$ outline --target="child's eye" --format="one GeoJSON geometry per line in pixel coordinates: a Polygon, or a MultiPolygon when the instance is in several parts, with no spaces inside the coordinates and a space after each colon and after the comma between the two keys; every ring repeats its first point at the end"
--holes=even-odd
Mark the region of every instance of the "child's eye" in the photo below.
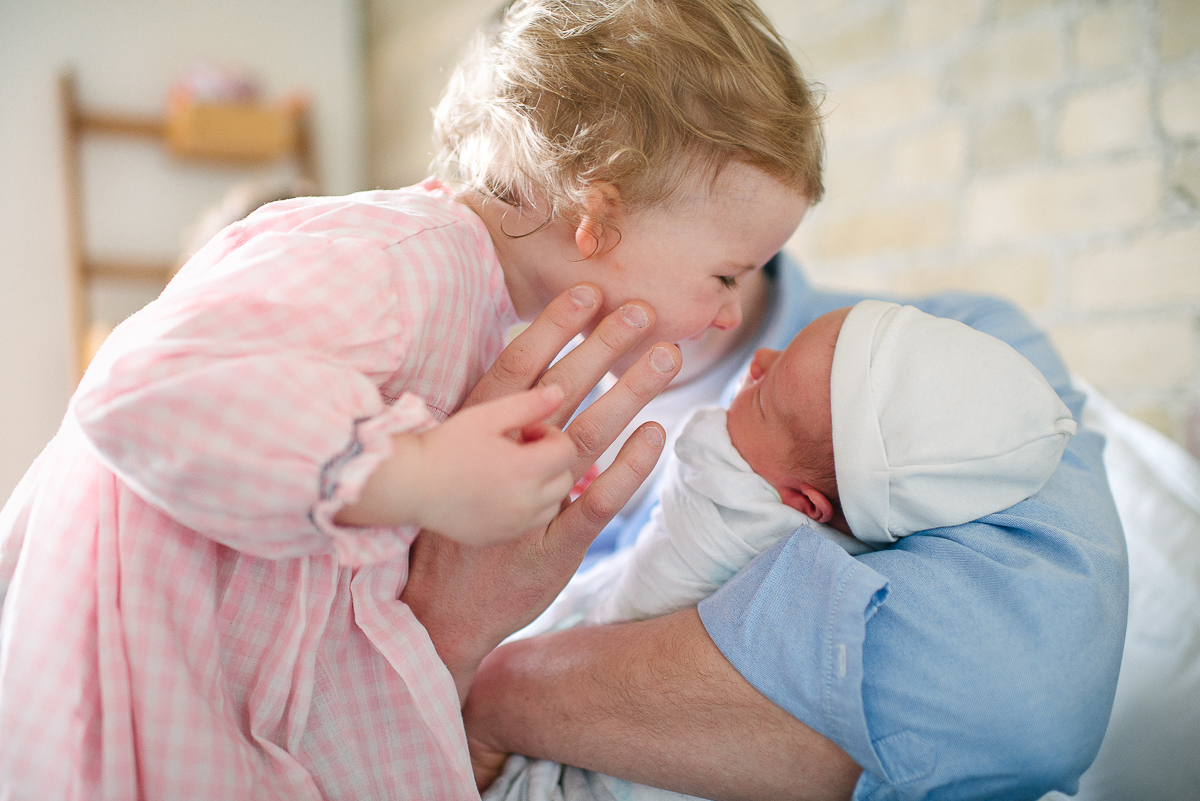
{"type": "Polygon", "coordinates": [[[726,275],[717,277],[726,289],[735,289],[738,285],[738,281],[737,276],[726,275]]]}

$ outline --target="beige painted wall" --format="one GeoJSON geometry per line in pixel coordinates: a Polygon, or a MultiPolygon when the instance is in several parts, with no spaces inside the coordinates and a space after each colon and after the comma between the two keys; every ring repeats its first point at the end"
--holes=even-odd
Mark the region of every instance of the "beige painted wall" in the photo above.
{"type": "MultiPolygon", "coordinates": [[[[1070,366],[1122,407],[1200,453],[1200,333],[1200,3],[1195,0],[804,0],[761,0],[811,76],[827,88],[828,192],[790,245],[820,284],[880,291],[923,292],[959,288],[1007,295],[1049,330],[1070,366]]],[[[495,4],[485,0],[368,0],[372,179],[378,186],[399,185],[422,178],[429,160],[429,113],[459,44],[495,4]]]]}

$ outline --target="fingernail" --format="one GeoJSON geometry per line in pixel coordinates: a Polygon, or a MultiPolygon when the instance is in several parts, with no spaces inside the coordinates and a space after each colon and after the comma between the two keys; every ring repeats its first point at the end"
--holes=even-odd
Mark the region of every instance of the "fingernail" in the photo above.
{"type": "Polygon", "coordinates": [[[659,346],[654,348],[651,352],[650,357],[650,363],[653,369],[660,373],[668,373],[675,369],[676,364],[673,356],[667,348],[659,346]]]}
{"type": "Polygon", "coordinates": [[[628,304],[621,307],[621,313],[624,320],[632,326],[636,328],[643,328],[647,326],[649,322],[647,313],[642,307],[632,304],[628,304]]]}
{"type": "Polygon", "coordinates": [[[556,384],[546,384],[543,389],[543,396],[550,402],[561,402],[565,395],[563,389],[556,384]]]}
{"type": "Polygon", "coordinates": [[[643,433],[648,442],[654,447],[661,447],[664,443],[664,439],[662,431],[657,426],[651,426],[644,429],[643,433]]]}
{"type": "Polygon", "coordinates": [[[596,298],[595,293],[591,288],[584,286],[577,286],[570,289],[570,296],[575,303],[584,308],[593,308],[596,303],[596,298]]]}

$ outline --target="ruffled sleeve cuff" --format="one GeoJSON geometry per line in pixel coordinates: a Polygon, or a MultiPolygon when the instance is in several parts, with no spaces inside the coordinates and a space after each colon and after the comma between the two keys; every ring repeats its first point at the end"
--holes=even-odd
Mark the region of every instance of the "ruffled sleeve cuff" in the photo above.
{"type": "Polygon", "coordinates": [[[334,522],[334,516],[345,506],[356,502],[368,477],[392,452],[392,436],[405,431],[419,432],[436,424],[420,397],[406,392],[397,401],[377,415],[356,420],[351,440],[344,449],[326,462],[320,472],[320,498],[310,511],[310,518],[317,529],[331,540],[341,565],[351,567],[396,559],[404,555],[419,531],[419,527],[412,525],[393,527],[357,527],[343,526],[334,522]]]}
{"type": "Polygon", "coordinates": [[[806,526],[765,552],[699,606],[699,614],[711,638],[740,674],[763,694],[812,729],[831,739],[866,771],[882,776],[884,772],[869,735],[864,707],[862,655],[866,624],[887,596],[887,579],[806,526]]]}

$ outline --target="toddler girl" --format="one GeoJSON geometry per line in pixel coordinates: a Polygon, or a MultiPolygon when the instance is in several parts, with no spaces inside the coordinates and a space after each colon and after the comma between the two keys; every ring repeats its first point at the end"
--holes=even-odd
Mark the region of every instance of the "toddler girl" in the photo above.
{"type": "MultiPolygon", "coordinates": [[[[457,72],[437,113],[438,176],[408,189],[275,202],[229,228],[197,253],[156,301],[116,329],[84,377],[57,435],[29,470],[0,515],[0,796],[7,798],[462,798],[476,795],[455,686],[416,616],[398,599],[407,579],[409,545],[423,526],[468,544],[493,544],[547,522],[569,489],[572,446],[541,422],[562,400],[559,390],[543,389],[454,413],[502,347],[506,331],[565,292],[601,316],[618,309],[652,341],[677,342],[740,323],[738,280],[778,251],[819,193],[820,134],[813,97],[760,10],[744,0],[531,0],[512,4],[457,72]]],[[[650,360],[666,373],[678,368],[677,350],[663,345],[650,360]]],[[[624,370],[648,344],[617,365],[624,370]]]]}

